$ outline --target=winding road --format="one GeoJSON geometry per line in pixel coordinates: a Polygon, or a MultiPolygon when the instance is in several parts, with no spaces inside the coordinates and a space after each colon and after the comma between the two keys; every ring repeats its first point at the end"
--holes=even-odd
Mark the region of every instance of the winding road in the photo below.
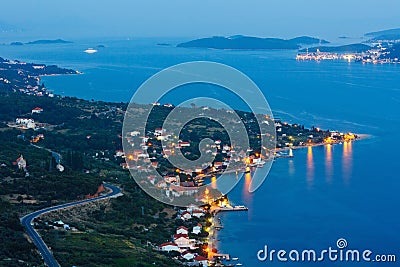
{"type": "Polygon", "coordinates": [[[50,267],[59,267],[60,265],[56,260],[43,240],[36,230],[33,228],[32,223],[33,219],[45,213],[51,212],[57,210],[75,206],[104,199],[116,197],[122,195],[120,188],[110,184],[104,183],[104,186],[112,190],[109,194],[105,195],[95,198],[89,199],[73,202],[51,207],[36,211],[25,216],[20,219],[21,223],[24,227],[27,233],[38,249],[46,264],[50,267]]]}

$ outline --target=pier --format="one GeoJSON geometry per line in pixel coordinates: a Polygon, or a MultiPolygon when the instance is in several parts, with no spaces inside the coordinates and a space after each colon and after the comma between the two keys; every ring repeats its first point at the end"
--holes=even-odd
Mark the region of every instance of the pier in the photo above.
{"type": "Polygon", "coordinates": [[[230,255],[228,254],[213,254],[214,259],[215,258],[218,258],[223,259],[229,261],[230,259],[230,255]]]}
{"type": "Polygon", "coordinates": [[[214,216],[215,215],[220,212],[227,211],[247,211],[248,209],[247,207],[243,206],[232,206],[234,207],[230,206],[232,207],[214,207],[211,212],[214,216]]]}

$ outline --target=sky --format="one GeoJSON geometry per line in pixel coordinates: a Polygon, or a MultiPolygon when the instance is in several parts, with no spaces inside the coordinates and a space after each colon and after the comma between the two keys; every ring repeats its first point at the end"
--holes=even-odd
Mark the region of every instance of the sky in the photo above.
{"type": "Polygon", "coordinates": [[[359,37],[367,32],[400,27],[400,17],[397,13],[400,9],[400,1],[396,0],[291,0],[144,0],[115,0],[111,1],[97,0],[70,0],[66,1],[42,0],[15,0],[1,2],[0,30],[0,38],[19,36],[21,38],[69,38],[76,39],[98,37],[185,37],[228,36],[238,34],[266,37],[283,37],[287,38],[302,35],[309,35],[322,38],[329,38],[341,36],[359,37]]]}

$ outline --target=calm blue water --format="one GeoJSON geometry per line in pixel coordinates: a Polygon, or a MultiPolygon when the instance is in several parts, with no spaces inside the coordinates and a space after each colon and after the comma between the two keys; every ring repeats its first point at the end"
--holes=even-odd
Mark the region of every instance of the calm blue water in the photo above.
{"type": "MultiPolygon", "coordinates": [[[[253,194],[246,193],[245,186],[250,177],[242,179],[242,184],[232,191],[229,198],[236,203],[249,206],[249,212],[226,213],[220,215],[225,229],[218,233],[219,249],[239,258],[245,266],[301,266],[320,265],[316,263],[297,263],[257,262],[256,253],[266,245],[273,249],[323,249],[335,246],[337,238],[346,238],[351,249],[369,249],[378,254],[396,254],[399,262],[400,226],[399,203],[400,176],[397,169],[400,125],[400,66],[388,65],[367,65],[343,62],[298,62],[294,61],[295,52],[250,52],[203,50],[155,46],[159,42],[176,43],[180,40],[146,40],[78,41],[70,45],[30,46],[29,50],[24,47],[0,46],[0,56],[8,58],[55,64],[80,70],[86,74],[74,76],[47,77],[43,79],[47,87],[59,94],[112,101],[128,101],[136,88],[149,77],[164,68],[182,62],[197,60],[208,60],[224,63],[239,69],[255,81],[265,94],[275,115],[289,122],[296,122],[310,126],[371,134],[371,138],[346,145],[297,150],[293,160],[278,159],[273,166],[268,178],[260,189],[253,194]],[[81,51],[99,44],[105,45],[97,54],[87,55],[81,51]]],[[[190,92],[182,91],[166,97],[165,101],[174,103],[196,95],[193,87],[190,92]]],[[[323,266],[364,266],[363,262],[354,264],[325,262],[323,266]]],[[[218,88],[207,88],[209,95],[219,95],[218,88]]],[[[369,263],[369,266],[378,266],[384,263],[369,263]]]]}

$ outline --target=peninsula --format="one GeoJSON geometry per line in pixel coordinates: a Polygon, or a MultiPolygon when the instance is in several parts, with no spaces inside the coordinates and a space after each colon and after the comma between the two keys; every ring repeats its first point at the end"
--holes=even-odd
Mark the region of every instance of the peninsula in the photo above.
{"type": "Polygon", "coordinates": [[[0,90],[7,91],[21,92],[26,94],[33,95],[41,96],[45,95],[49,96],[53,96],[53,94],[47,90],[44,86],[40,84],[40,76],[55,75],[77,74],[80,72],[70,69],[60,68],[54,65],[37,64],[24,62],[16,60],[8,60],[0,57],[0,90]]]}

